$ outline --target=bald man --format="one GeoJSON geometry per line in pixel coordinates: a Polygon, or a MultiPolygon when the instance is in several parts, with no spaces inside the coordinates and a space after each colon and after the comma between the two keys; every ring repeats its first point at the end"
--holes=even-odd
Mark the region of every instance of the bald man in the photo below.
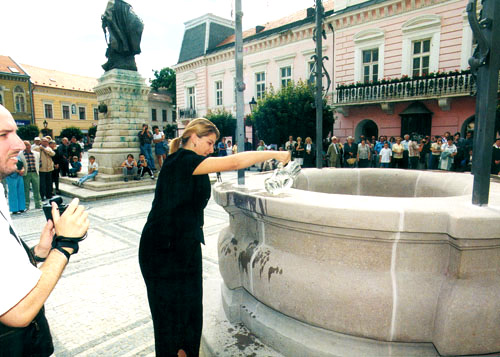
{"type": "MultiPolygon", "coordinates": [[[[90,226],[84,207],[78,205],[78,199],[73,200],[61,217],[56,204],[52,204],[52,212],[53,220],[49,220],[43,228],[39,243],[30,249],[21,239],[14,229],[3,192],[3,186],[0,187],[0,356],[50,356],[54,351],[48,323],[45,318],[43,306],[49,295],[57,283],[71,255],[78,251],[78,243],[73,239],[84,236],[90,226]],[[69,242],[64,241],[61,237],[69,237],[69,242]],[[36,267],[38,262],[43,262],[40,268],[36,267]],[[38,336],[35,342],[33,336],[38,336]]],[[[18,153],[26,148],[26,144],[16,135],[17,127],[12,115],[0,104],[0,180],[16,171],[18,153]]]]}

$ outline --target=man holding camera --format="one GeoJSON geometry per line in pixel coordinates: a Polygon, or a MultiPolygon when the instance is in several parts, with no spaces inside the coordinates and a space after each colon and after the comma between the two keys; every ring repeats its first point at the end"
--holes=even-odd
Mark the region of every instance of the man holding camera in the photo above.
{"type": "Polygon", "coordinates": [[[149,129],[147,124],[143,124],[142,129],[138,134],[139,139],[140,143],[140,153],[144,155],[146,159],[151,170],[156,171],[154,159],[153,157],[151,143],[153,139],[153,135],[149,129]]]}
{"type": "MultiPolygon", "coordinates": [[[[31,249],[19,238],[12,224],[2,187],[0,186],[0,285],[2,289],[0,296],[0,356],[50,356],[53,352],[53,344],[43,306],[49,295],[57,283],[71,255],[78,252],[78,240],[85,236],[89,226],[89,220],[83,206],[79,206],[77,199],[73,200],[61,216],[56,204],[52,203],[52,219],[48,220],[42,231],[39,243],[31,249]],[[39,262],[43,262],[40,268],[36,267],[39,262]]],[[[16,170],[17,156],[26,147],[16,133],[17,127],[12,115],[0,104],[0,178],[2,179],[16,170]]]]}

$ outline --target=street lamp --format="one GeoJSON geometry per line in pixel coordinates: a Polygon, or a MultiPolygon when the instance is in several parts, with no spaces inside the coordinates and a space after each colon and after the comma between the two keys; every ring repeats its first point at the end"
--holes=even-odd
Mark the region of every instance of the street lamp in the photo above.
{"type": "Polygon", "coordinates": [[[46,130],[48,126],[48,122],[45,120],[44,119],[43,125],[46,130]]]}
{"type": "Polygon", "coordinates": [[[252,113],[253,111],[254,110],[256,105],[257,105],[257,102],[256,102],[254,97],[251,98],[253,99],[249,102],[250,110],[252,113]]]}

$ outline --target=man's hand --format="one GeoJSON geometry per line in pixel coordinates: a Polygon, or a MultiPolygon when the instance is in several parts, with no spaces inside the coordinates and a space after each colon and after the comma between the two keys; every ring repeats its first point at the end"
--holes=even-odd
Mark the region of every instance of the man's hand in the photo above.
{"type": "Polygon", "coordinates": [[[55,234],[53,220],[49,220],[44,227],[41,234],[39,243],[35,248],[35,255],[41,258],[46,258],[50,252],[52,246],[52,242],[54,234],[55,234]]]}
{"type": "Polygon", "coordinates": [[[59,211],[56,203],[52,202],[52,215],[55,228],[55,232],[58,236],[62,236],[70,238],[78,238],[84,236],[88,229],[90,223],[88,219],[88,214],[83,206],[79,205],[79,201],[76,197],[68,206],[62,215],[59,214],[59,211]]]}

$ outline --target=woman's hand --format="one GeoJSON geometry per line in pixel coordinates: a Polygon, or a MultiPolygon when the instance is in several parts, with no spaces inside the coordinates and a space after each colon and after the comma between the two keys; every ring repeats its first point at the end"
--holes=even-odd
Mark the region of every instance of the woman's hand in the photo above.
{"type": "Polygon", "coordinates": [[[286,165],[291,159],[291,152],[287,151],[277,151],[276,154],[275,159],[283,163],[283,165],[286,165]]]}

